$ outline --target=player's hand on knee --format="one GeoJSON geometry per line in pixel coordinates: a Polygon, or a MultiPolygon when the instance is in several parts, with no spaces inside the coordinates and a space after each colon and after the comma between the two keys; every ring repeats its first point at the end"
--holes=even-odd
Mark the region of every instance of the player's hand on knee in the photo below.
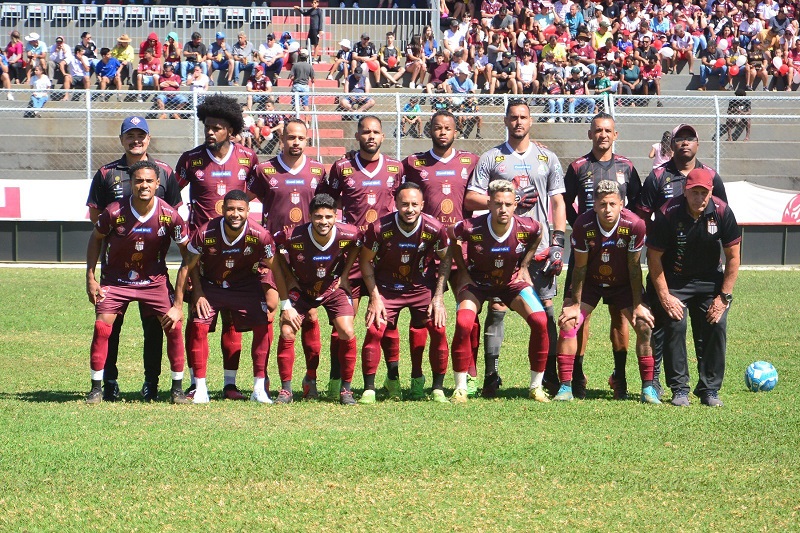
{"type": "Polygon", "coordinates": [[[574,328],[580,315],[580,305],[574,305],[564,306],[558,320],[559,327],[564,330],[569,330],[574,328]]]}
{"type": "Polygon", "coordinates": [[[170,331],[174,329],[177,325],[183,318],[183,311],[181,307],[177,307],[173,306],[165,315],[161,317],[160,321],[162,328],[166,331],[170,331]]]}
{"type": "Polygon", "coordinates": [[[292,327],[295,332],[299,330],[301,326],[302,322],[302,318],[295,309],[290,307],[283,310],[281,315],[281,319],[283,323],[288,324],[292,327]]]}
{"type": "Polygon", "coordinates": [[[99,284],[96,280],[92,279],[93,280],[87,280],[87,285],[86,289],[88,298],[91,304],[94,305],[103,300],[104,296],[104,292],[99,284]]]}
{"type": "Polygon", "coordinates": [[[441,297],[437,297],[432,300],[428,307],[428,317],[432,320],[435,327],[438,328],[445,327],[447,320],[447,312],[441,297]]]}
{"type": "Polygon", "coordinates": [[[196,300],[194,307],[196,313],[199,318],[205,319],[209,317],[211,313],[211,307],[208,301],[204,296],[199,296],[196,300]]]}
{"type": "Polygon", "coordinates": [[[643,304],[641,304],[635,308],[633,312],[633,321],[634,327],[637,327],[640,321],[647,326],[652,329],[654,326],[654,317],[652,313],[648,307],[643,304]]]}

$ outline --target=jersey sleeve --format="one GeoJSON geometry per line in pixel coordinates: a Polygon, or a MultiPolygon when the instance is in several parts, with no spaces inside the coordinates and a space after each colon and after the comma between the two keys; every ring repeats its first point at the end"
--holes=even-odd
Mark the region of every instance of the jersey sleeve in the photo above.
{"type": "Polygon", "coordinates": [[[549,176],[548,174],[547,190],[548,196],[553,196],[557,194],[561,194],[565,193],[564,174],[563,169],[559,160],[555,154],[551,153],[548,156],[549,176]]]}
{"type": "Polygon", "coordinates": [[[647,233],[647,247],[653,250],[661,252],[665,251],[669,242],[669,224],[668,220],[662,211],[658,210],[655,214],[655,218],[647,233]]]}
{"type": "Polygon", "coordinates": [[[469,234],[465,221],[459,221],[453,226],[448,230],[449,236],[453,241],[460,241],[465,242],[469,234]]]}
{"type": "Polygon", "coordinates": [[[646,224],[640,217],[636,217],[632,225],[631,232],[631,238],[628,249],[629,252],[636,252],[641,251],[645,244],[646,236],[646,224]]]}
{"type": "Polygon", "coordinates": [[[721,178],[718,173],[714,170],[713,187],[712,195],[726,202],[727,204],[727,195],[725,189],[724,184],[721,178]]]}
{"type": "Polygon", "coordinates": [[[172,232],[172,237],[173,241],[179,244],[187,243],[189,239],[188,226],[180,215],[175,211],[171,228],[172,232]]]}
{"type": "Polygon", "coordinates": [[[651,213],[656,209],[657,193],[657,178],[655,172],[651,171],[642,185],[638,201],[636,207],[641,210],[647,213],[651,213]]]}
{"type": "Polygon", "coordinates": [[[107,205],[107,201],[104,194],[103,187],[103,175],[100,169],[98,170],[93,177],[86,204],[89,207],[98,209],[102,211],[107,205]]]}
{"type": "Polygon", "coordinates": [[[564,200],[566,211],[567,222],[573,227],[578,214],[573,204],[574,203],[578,193],[578,186],[579,180],[573,164],[570,164],[564,178],[564,183],[565,187],[564,200]]]}
{"type": "Polygon", "coordinates": [[[633,211],[638,204],[640,193],[641,195],[642,186],[640,177],[634,165],[631,162],[630,179],[626,188],[626,206],[628,209],[633,211]]]}
{"type": "Polygon", "coordinates": [[[204,225],[192,234],[189,240],[187,247],[189,252],[194,255],[201,255],[203,250],[204,241],[205,225],[204,225]]]}
{"type": "Polygon", "coordinates": [[[95,225],[95,229],[102,235],[108,235],[113,230],[112,223],[112,217],[110,212],[106,207],[99,216],[97,221],[95,225]]]}
{"type": "Polygon", "coordinates": [[[472,175],[468,182],[467,189],[473,191],[483,194],[487,194],[490,175],[494,167],[494,152],[490,150],[491,151],[485,153],[480,157],[472,175]]]}
{"type": "Polygon", "coordinates": [[[189,174],[187,170],[187,164],[188,158],[186,153],[182,154],[177,163],[175,169],[176,178],[180,189],[182,189],[189,185],[191,180],[189,174]]]}
{"type": "Polygon", "coordinates": [[[437,234],[437,240],[434,248],[437,253],[441,252],[447,249],[450,244],[450,240],[446,226],[441,226],[437,234]]]}
{"type": "Polygon", "coordinates": [[[165,186],[165,195],[164,200],[171,206],[176,208],[180,206],[183,202],[181,195],[181,189],[177,181],[175,173],[171,168],[168,172],[165,170],[167,176],[165,186]]]}
{"type": "Polygon", "coordinates": [[[380,247],[380,219],[379,219],[368,226],[363,236],[363,246],[372,250],[373,253],[377,253],[380,247]]]}
{"type": "Polygon", "coordinates": [[[324,193],[328,194],[336,200],[340,199],[341,193],[342,177],[340,174],[339,166],[335,163],[331,168],[329,175],[319,183],[315,191],[315,195],[324,193]]]}
{"type": "Polygon", "coordinates": [[[263,203],[267,195],[269,187],[267,186],[262,167],[258,166],[253,169],[248,179],[247,185],[247,189],[251,192],[263,203]]]}
{"type": "Polygon", "coordinates": [[[570,238],[572,249],[577,252],[586,253],[589,251],[586,241],[586,234],[585,229],[581,223],[577,225],[573,226],[573,230],[570,238]]]}
{"type": "Polygon", "coordinates": [[[734,214],[729,205],[725,205],[724,214],[721,221],[721,235],[720,239],[724,248],[729,248],[741,242],[741,229],[737,222],[734,214]]]}

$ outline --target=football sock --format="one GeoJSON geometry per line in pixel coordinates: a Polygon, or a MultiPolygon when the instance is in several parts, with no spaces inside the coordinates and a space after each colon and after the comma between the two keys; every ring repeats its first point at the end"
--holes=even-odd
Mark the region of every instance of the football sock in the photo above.
{"type": "Polygon", "coordinates": [[[91,389],[101,389],[102,385],[102,378],[100,379],[92,379],[91,382],[91,389]]]}
{"type": "Polygon", "coordinates": [[[435,373],[433,374],[432,387],[434,389],[443,389],[444,374],[439,374],[435,373]]]}
{"type": "Polygon", "coordinates": [[[285,390],[291,392],[292,390],[292,381],[290,380],[285,380],[287,381],[282,380],[281,382],[281,386],[282,390],[285,390]]]}
{"type": "Polygon", "coordinates": [[[392,380],[399,380],[399,366],[398,361],[387,362],[387,379],[392,380]]]}
{"type": "Polygon", "coordinates": [[[472,361],[472,351],[470,343],[470,335],[475,319],[476,313],[468,309],[461,309],[457,311],[456,320],[456,328],[453,339],[451,352],[454,373],[466,373],[469,369],[472,361]]]}
{"type": "Polygon", "coordinates": [[[105,365],[108,347],[108,341],[112,331],[113,326],[96,319],[90,353],[90,368],[95,371],[102,371],[105,365]]]}
{"type": "MultiPolygon", "coordinates": [[[[185,350],[187,361],[187,366],[191,369],[195,367],[194,355],[192,347],[192,343],[196,336],[195,322],[189,317],[185,330],[185,350]]],[[[191,383],[195,385],[195,380],[192,373],[192,379],[191,383]]],[[[209,330],[206,327],[206,332],[209,330]]]]}
{"type": "Polygon", "coordinates": [[[179,322],[175,324],[174,328],[166,332],[167,342],[167,355],[170,362],[171,371],[183,373],[185,362],[185,355],[182,331],[182,323],[179,322]]]}
{"type": "Polygon", "coordinates": [[[341,367],[339,359],[339,339],[338,334],[335,329],[331,333],[329,346],[329,350],[331,361],[330,379],[341,379],[341,367]]]}
{"type": "Polygon", "coordinates": [[[493,356],[496,360],[499,356],[501,347],[504,337],[504,319],[506,312],[489,308],[484,326],[484,351],[486,359],[493,356]]]}
{"type": "Polygon", "coordinates": [[[576,357],[569,354],[557,354],[557,360],[558,374],[561,383],[571,382],[573,377],[573,369],[575,358],[576,357]]]}
{"type": "Polygon", "coordinates": [[[162,351],[164,334],[158,316],[152,316],[141,317],[144,343],[143,346],[143,360],[145,377],[145,381],[153,383],[157,383],[161,369],[162,351]]]}
{"type": "Polygon", "coordinates": [[[367,329],[363,343],[361,352],[362,368],[363,375],[376,374],[379,365],[380,357],[380,350],[381,338],[385,331],[385,328],[378,329],[373,322],[367,329]]]}
{"type": "Polygon", "coordinates": [[[265,386],[265,378],[263,377],[255,377],[254,380],[254,392],[264,392],[266,391],[265,386]]]}
{"type": "Polygon", "coordinates": [[[467,372],[463,371],[464,372],[454,372],[455,386],[456,389],[467,389],[467,372]]]}
{"type": "Polygon", "coordinates": [[[173,378],[172,381],[172,385],[171,390],[174,391],[182,391],[182,379],[177,379],[173,378]]]}
{"type": "Polygon", "coordinates": [[[286,339],[282,337],[279,339],[278,348],[277,361],[280,379],[282,383],[286,381],[291,382],[293,375],[293,367],[295,358],[294,343],[294,339],[286,339]]]}
{"type": "Polygon", "coordinates": [[[208,394],[208,391],[206,382],[206,378],[203,378],[200,377],[196,378],[196,395],[208,394]]]}
{"type": "MultiPolygon", "coordinates": [[[[272,338],[269,333],[270,325],[266,324],[261,324],[253,327],[252,336],[252,342],[251,353],[253,365],[253,373],[254,377],[264,377],[266,373],[266,368],[270,350],[272,338]]],[[[234,372],[234,384],[235,382],[235,370],[234,372]]]]}
{"type": "Polygon", "coordinates": [[[580,380],[583,380],[584,375],[583,366],[584,355],[576,355],[574,359],[574,366],[573,371],[574,375],[577,375],[580,380]]]}
{"type": "MultiPolygon", "coordinates": [[[[447,371],[449,348],[447,340],[446,331],[444,327],[435,327],[432,321],[427,321],[427,327],[429,330],[431,338],[431,343],[429,351],[429,359],[432,371],[434,375],[438,374],[443,376],[447,371]]],[[[420,374],[415,376],[412,372],[412,377],[418,377],[422,375],[421,369],[420,374]]]]}
{"type": "Polygon", "coordinates": [[[343,382],[347,382],[348,386],[352,380],[356,360],[357,346],[357,341],[355,337],[345,341],[340,339],[338,343],[339,347],[339,361],[341,369],[341,378],[343,382]]]}
{"type": "Polygon", "coordinates": [[[554,307],[551,305],[544,307],[547,319],[547,327],[546,329],[549,342],[548,344],[545,371],[549,380],[556,382],[558,381],[556,366],[556,345],[558,338],[558,328],[555,321],[554,307]]]}
{"type": "Polygon", "coordinates": [[[241,351],[241,333],[236,331],[233,324],[224,324],[220,341],[224,369],[236,370],[239,366],[241,351]]]}
{"type": "Polygon", "coordinates": [[[192,361],[192,368],[193,384],[199,378],[205,378],[207,371],[207,363],[209,354],[208,337],[209,325],[201,323],[194,323],[192,327],[186,330],[192,334],[192,337],[187,339],[188,351],[189,355],[188,359],[192,361]]]}
{"type": "Polygon", "coordinates": [[[478,315],[476,314],[473,326],[470,332],[470,344],[472,351],[472,356],[474,361],[477,361],[478,355],[478,350],[480,345],[481,327],[480,321],[478,315]]]}
{"type": "Polygon", "coordinates": [[[196,382],[193,369],[190,367],[189,366],[190,381],[190,385],[193,386],[197,383],[196,382]]]}
{"type": "Polygon", "coordinates": [[[375,390],[375,374],[365,374],[363,375],[364,383],[364,389],[367,390],[375,390]]]}
{"type": "Polygon", "coordinates": [[[351,391],[351,382],[349,381],[342,381],[342,390],[347,391],[351,391]]]}
{"type": "Polygon", "coordinates": [[[118,371],[116,366],[118,355],[119,340],[122,327],[124,320],[124,315],[117,315],[113,324],[111,334],[108,340],[107,359],[106,357],[104,380],[116,380],[118,377],[118,371]]]}
{"type": "Polygon", "coordinates": [[[533,389],[542,386],[542,383],[544,374],[543,370],[542,372],[533,371],[533,369],[530,373],[531,378],[530,379],[530,388],[533,389]]]}
{"type": "Polygon", "coordinates": [[[237,370],[223,370],[223,386],[232,385],[236,385],[237,370]]]}
{"type": "Polygon", "coordinates": [[[613,350],[614,364],[614,373],[616,379],[626,379],[626,373],[627,350],[623,349],[623,350],[613,350]]]}
{"type": "Polygon", "coordinates": [[[545,313],[540,311],[529,314],[526,321],[530,328],[528,352],[529,361],[531,370],[539,373],[543,373],[547,364],[548,354],[548,350],[550,345],[548,335],[548,320],[545,313]]]}
{"type": "MultiPolygon", "coordinates": [[[[411,378],[423,376],[422,363],[424,351],[427,343],[428,335],[428,329],[424,327],[419,329],[409,325],[409,341],[411,364],[411,378]]],[[[431,353],[433,353],[434,340],[431,343],[431,353]]]]}
{"type": "Polygon", "coordinates": [[[394,328],[390,328],[387,326],[384,330],[382,338],[380,340],[380,344],[384,354],[385,362],[395,362],[399,361],[400,342],[398,329],[394,328]]]}
{"type": "Polygon", "coordinates": [[[311,379],[316,379],[321,349],[320,331],[319,322],[306,319],[302,322],[301,329],[301,340],[306,361],[307,376],[311,379]]]}
{"type": "Polygon", "coordinates": [[[487,376],[498,373],[498,369],[499,355],[489,354],[485,354],[485,376],[487,376]]]}
{"type": "Polygon", "coordinates": [[[653,358],[651,354],[646,355],[638,358],[638,362],[640,377],[643,383],[648,382],[652,385],[653,379],[653,358]]]}

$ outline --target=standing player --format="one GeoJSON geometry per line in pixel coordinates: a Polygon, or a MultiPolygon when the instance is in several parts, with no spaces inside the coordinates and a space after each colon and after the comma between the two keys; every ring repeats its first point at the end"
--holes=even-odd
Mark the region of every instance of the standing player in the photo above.
{"type": "MultiPolygon", "coordinates": [[[[679,198],[684,193],[686,179],[690,171],[701,167],[713,173],[713,196],[727,203],[726,192],[721,178],[716,171],[699,161],[696,156],[699,146],[699,138],[695,128],[687,124],[679,124],[672,132],[671,146],[673,154],[668,162],[652,170],[644,181],[638,203],[637,213],[649,226],[656,212],[672,198],[679,198]]],[[[652,341],[655,364],[654,377],[654,385],[661,396],[660,372],[663,355],[663,337],[661,328],[657,327],[653,330],[652,341]]],[[[647,284],[648,295],[653,293],[651,277],[648,273],[647,284]]],[[[702,340],[695,335],[695,345],[702,349],[702,340]]]]}
{"type": "MultiPolygon", "coordinates": [[[[125,154],[121,158],[99,168],[93,178],[87,201],[91,222],[96,225],[99,215],[112,203],[131,196],[131,182],[129,170],[132,165],[140,161],[151,161],[157,165],[159,181],[155,194],[176,209],[182,202],[179,188],[172,168],[165,163],[150,157],[147,153],[151,139],[147,122],[143,117],[134,116],[124,119],[120,132],[120,141],[125,154]]],[[[163,332],[158,317],[154,315],[145,316],[141,304],[139,308],[144,336],[143,356],[144,370],[144,381],[141,391],[142,397],[149,401],[157,399],[162,356],[163,332]]],[[[120,334],[124,318],[124,314],[117,314],[108,342],[108,351],[104,371],[104,401],[117,401],[119,396],[117,360],[120,334]]]]}
{"type": "MultiPolygon", "coordinates": [[[[439,110],[430,119],[430,134],[432,147],[429,151],[412,154],[403,161],[404,180],[419,185],[424,201],[423,212],[435,218],[447,227],[451,227],[465,218],[463,207],[467,184],[473,173],[479,157],[471,152],[452,148],[458,129],[455,116],[447,110],[439,110]]],[[[420,367],[427,339],[428,329],[416,328],[410,323],[409,330],[409,341],[411,348],[412,369],[418,360],[420,367]]],[[[479,347],[480,323],[476,314],[476,322],[471,334],[471,343],[473,351],[473,361],[468,374],[468,390],[473,396],[476,388],[476,372],[475,364],[479,347]]],[[[451,284],[456,280],[450,278],[451,284]]]]}
{"type": "MultiPolygon", "coordinates": [[[[181,155],[177,165],[178,181],[181,187],[190,186],[190,207],[189,226],[192,233],[210,220],[222,215],[223,198],[229,190],[246,190],[247,178],[258,163],[254,150],[232,142],[232,138],[240,133],[244,124],[241,108],[235,99],[220,95],[207,96],[197,110],[198,119],[203,123],[205,131],[205,143],[181,155]]],[[[236,386],[236,377],[241,349],[241,334],[235,331],[227,312],[223,312],[221,343],[224,372],[224,396],[229,399],[245,399],[236,386]]],[[[187,331],[186,338],[193,337],[193,333],[187,331]]],[[[194,390],[194,379],[189,394],[194,390]]],[[[187,328],[192,328],[192,322],[188,322],[187,328]]],[[[190,367],[194,367],[190,354],[190,367]]]]}
{"type": "MultiPolygon", "coordinates": [[[[422,212],[424,208],[423,194],[418,184],[407,182],[399,187],[395,195],[396,212],[382,217],[369,226],[364,236],[364,244],[360,256],[360,266],[369,300],[366,317],[367,331],[362,350],[362,365],[365,391],[358,403],[370,404],[375,402],[375,375],[377,371],[382,340],[386,331],[397,329],[397,319],[401,309],[408,308],[411,314],[411,326],[418,330],[423,329],[431,333],[430,361],[433,375],[433,399],[438,402],[447,402],[443,389],[443,382],[447,367],[448,349],[445,327],[446,313],[443,302],[443,295],[450,272],[451,259],[448,255],[449,243],[446,227],[431,216],[422,212]],[[437,256],[440,261],[437,279],[435,265],[437,256]]],[[[410,400],[420,400],[425,397],[424,388],[425,381],[420,353],[419,360],[412,359],[410,400]]],[[[386,388],[391,394],[399,390],[398,351],[385,353],[387,368],[386,388]]]]}
{"type": "Polygon", "coordinates": [[[336,353],[338,365],[333,365],[328,391],[335,390],[339,401],[345,405],[355,405],[350,383],[355,369],[357,343],[353,324],[354,312],[350,299],[347,275],[355,261],[361,246],[361,232],[353,226],[336,222],[336,201],[328,194],[316,194],[309,206],[311,222],[294,228],[290,236],[281,230],[275,234],[275,241],[282,251],[277,257],[288,273],[285,282],[280,284],[279,290],[281,297],[281,332],[278,351],[278,364],[281,381],[281,389],[276,400],[279,403],[291,403],[293,399],[291,383],[294,360],[294,342],[296,333],[309,310],[321,306],[325,308],[337,334],[336,353]]]}
{"type": "MultiPolygon", "coordinates": [[[[566,191],[564,195],[567,221],[573,229],[578,215],[592,210],[594,206],[595,188],[600,181],[609,180],[618,184],[620,194],[630,210],[635,208],[641,185],[640,178],[632,162],[626,157],[613,153],[614,143],[618,136],[613,117],[606,113],[599,113],[592,119],[588,134],[592,144],[592,151],[570,164],[565,174],[564,181],[566,191]],[[578,203],[577,212],[573,205],[576,199],[578,203]]],[[[625,376],[625,367],[627,359],[628,334],[627,321],[620,310],[613,305],[608,305],[611,318],[611,328],[610,335],[614,360],[614,372],[611,379],[615,399],[624,399],[627,395],[627,386],[625,376]]],[[[589,335],[589,315],[587,315],[579,330],[577,352],[574,364],[574,372],[579,378],[572,380],[572,392],[574,396],[583,399],[586,394],[586,380],[583,371],[583,359],[589,335]]],[[[574,253],[570,258],[565,284],[565,301],[571,301],[571,279],[574,262],[574,253]]],[[[552,395],[556,392],[558,380],[552,380],[553,376],[545,376],[545,387],[551,386],[550,391],[552,395]]]]}
{"type": "MultiPolygon", "coordinates": [[[[563,196],[565,191],[562,168],[556,154],[532,142],[529,135],[532,123],[528,104],[522,100],[510,100],[504,118],[508,140],[483,154],[468,185],[464,207],[468,210],[486,209],[488,205],[487,189],[490,182],[497,179],[504,179],[514,183],[517,193],[517,215],[529,216],[540,223],[542,234],[535,260],[530,263],[530,278],[547,315],[547,325],[550,344],[547,363],[551,374],[555,374],[555,346],[557,331],[552,301],[557,289],[557,277],[563,268],[562,257],[565,242],[566,214],[563,196]],[[549,224],[554,225],[551,235],[549,224]]],[[[485,324],[486,377],[484,381],[484,389],[489,388],[490,397],[501,383],[497,368],[500,349],[504,335],[503,324],[506,309],[493,307],[488,313],[485,324]]]]}
{"type": "Polygon", "coordinates": [[[543,227],[533,219],[515,215],[518,185],[506,180],[498,179],[488,183],[489,213],[460,222],[450,229],[451,239],[466,243],[467,253],[466,262],[462,256],[460,248],[456,247],[454,254],[456,261],[465,273],[464,282],[457,295],[456,329],[451,347],[455,380],[455,390],[452,397],[454,403],[467,402],[467,374],[471,352],[469,336],[477,314],[486,300],[496,297],[524,318],[531,329],[528,348],[531,376],[528,397],[540,402],[550,402],[542,387],[548,351],[547,317],[540,300],[533,291],[529,269],[543,234],[543,227]]]}
{"type": "Polygon", "coordinates": [[[130,166],[131,196],[109,205],[99,216],[87,247],[86,289],[90,302],[95,306],[96,318],[91,348],[91,389],[86,398],[86,404],[97,404],[103,400],[102,382],[109,341],[116,315],[124,314],[130,301],[139,301],[144,308],[143,314],[157,316],[167,336],[167,351],[172,373],[171,402],[182,404],[189,403],[182,390],[184,351],[181,330],[183,291],[187,273],[185,265],[179,270],[176,291],[171,286],[165,259],[172,239],[178,244],[182,257],[187,260],[188,229],[177,210],[155,195],[159,182],[159,166],[149,161],[140,161],[130,166]],[[97,261],[103,251],[100,284],[95,275],[97,261]]]}
{"type": "MultiPolygon", "coordinates": [[[[307,209],[317,187],[326,177],[325,165],[304,155],[308,139],[307,125],[300,119],[290,119],[286,123],[281,135],[282,149],[281,153],[256,167],[248,182],[248,188],[263,205],[263,225],[273,235],[280,231],[287,235],[291,235],[294,228],[310,221],[307,209]]],[[[316,381],[321,347],[320,332],[316,309],[311,309],[302,324],[301,340],[306,360],[307,373],[303,380],[303,398],[314,398],[318,396],[316,381]]],[[[267,301],[271,308],[277,308],[278,294],[274,289],[267,292],[267,301]]]]}
{"type": "Polygon", "coordinates": [[[641,265],[641,251],[644,246],[646,229],[644,221],[623,206],[623,195],[617,180],[601,180],[595,187],[592,199],[592,209],[584,212],[573,222],[572,247],[574,251],[574,270],[572,280],[572,298],[564,305],[559,321],[561,332],[558,341],[558,366],[560,389],[553,399],[561,401],[573,400],[573,367],[577,359],[579,330],[602,299],[609,306],[613,305],[634,326],[637,336],[636,348],[642,385],[641,402],[659,405],[658,395],[652,384],[653,362],[650,340],[653,317],[649,310],[642,302],[643,289],[641,265]]]}
{"type": "MultiPolygon", "coordinates": [[[[369,115],[359,119],[355,137],[359,144],[359,150],[352,155],[334,163],[326,180],[320,183],[316,193],[326,193],[333,197],[341,208],[344,222],[355,226],[363,233],[367,227],[381,217],[394,211],[394,192],[401,182],[402,174],[402,164],[398,161],[384,156],[380,151],[384,136],[380,118],[369,115]]],[[[360,268],[355,264],[349,275],[354,311],[358,311],[360,295],[365,294],[360,268]]],[[[392,330],[384,338],[384,349],[393,352],[399,352],[399,337],[396,330],[392,330]]],[[[331,336],[331,354],[338,353],[336,335],[331,336]]],[[[399,389],[392,393],[399,393],[399,389]]]]}
{"type": "Polygon", "coordinates": [[[188,249],[189,256],[188,267],[192,281],[192,300],[190,316],[193,323],[187,343],[191,351],[196,388],[193,398],[194,403],[209,403],[209,397],[206,381],[206,370],[209,352],[208,331],[218,312],[224,309],[230,313],[234,328],[239,332],[253,330],[251,355],[253,362],[254,390],[250,400],[262,403],[272,403],[265,388],[266,368],[271,340],[268,334],[267,293],[275,290],[271,276],[265,275],[273,267],[274,243],[269,232],[260,225],[248,220],[249,210],[248,195],[243,191],[235,189],[226,193],[223,202],[223,216],[215,218],[203,225],[193,234],[188,249]]]}

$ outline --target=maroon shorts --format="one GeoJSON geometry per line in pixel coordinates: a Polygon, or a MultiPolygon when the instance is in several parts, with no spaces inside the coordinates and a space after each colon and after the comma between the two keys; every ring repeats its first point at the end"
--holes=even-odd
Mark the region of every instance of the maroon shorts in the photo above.
{"type": "Polygon", "coordinates": [[[211,325],[215,320],[218,312],[228,311],[235,329],[240,332],[252,330],[254,326],[264,325],[268,323],[266,299],[261,285],[257,283],[249,286],[233,289],[224,289],[214,284],[203,281],[203,292],[211,307],[211,314],[206,318],[201,318],[192,312],[192,321],[196,323],[211,325]]]}
{"type": "Polygon", "coordinates": [[[347,293],[339,287],[337,289],[318,299],[296,291],[291,291],[289,297],[295,310],[304,320],[310,310],[323,305],[330,321],[343,316],[354,316],[354,312],[351,299],[347,293]]]}
{"type": "Polygon", "coordinates": [[[633,307],[633,299],[631,287],[627,285],[616,287],[601,287],[597,285],[589,284],[585,283],[582,290],[581,299],[581,303],[584,303],[592,307],[596,307],[602,298],[604,304],[615,307],[620,310],[633,307]]]}
{"type": "Polygon", "coordinates": [[[387,318],[390,329],[396,329],[398,316],[402,309],[408,308],[411,314],[411,325],[416,327],[424,325],[428,319],[428,308],[431,302],[432,296],[432,292],[430,288],[424,286],[403,291],[379,290],[387,314],[387,318]]]}
{"type": "Polygon", "coordinates": [[[520,280],[516,280],[505,286],[496,287],[484,286],[480,286],[472,284],[464,286],[459,293],[459,302],[467,291],[472,293],[479,302],[479,309],[487,299],[490,301],[495,298],[503,302],[506,306],[510,306],[512,301],[526,288],[530,287],[529,284],[520,280]]]}
{"type": "Polygon", "coordinates": [[[357,278],[351,278],[348,280],[350,285],[350,294],[352,301],[356,302],[363,296],[368,296],[362,277],[357,278]]]}
{"type": "Polygon", "coordinates": [[[111,314],[124,315],[129,304],[134,301],[140,302],[141,316],[163,316],[172,308],[174,301],[174,290],[168,279],[162,281],[151,283],[147,285],[127,286],[110,285],[101,287],[105,297],[96,303],[96,314],[111,314]]]}

